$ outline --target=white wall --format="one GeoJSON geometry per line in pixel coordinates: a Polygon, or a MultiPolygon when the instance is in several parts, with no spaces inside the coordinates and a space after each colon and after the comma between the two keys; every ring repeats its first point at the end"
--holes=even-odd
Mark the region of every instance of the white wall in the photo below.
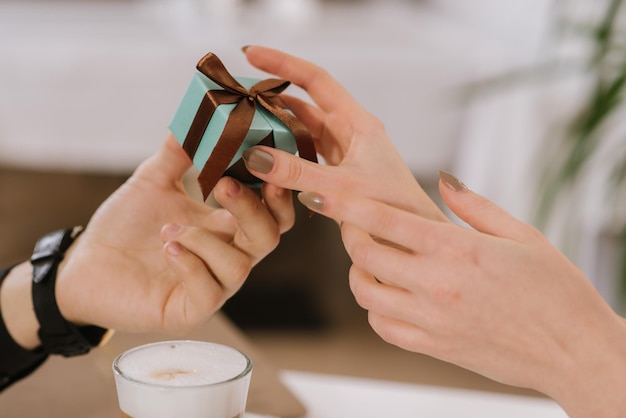
{"type": "Polygon", "coordinates": [[[382,119],[410,167],[419,175],[435,177],[438,168],[449,165],[463,114],[451,96],[456,87],[468,79],[484,57],[493,53],[489,48],[475,54],[475,37],[428,5],[409,2],[366,2],[361,6],[325,3],[321,6],[309,0],[298,0],[306,12],[275,6],[280,0],[259,0],[246,9],[232,7],[234,0],[207,3],[189,0],[149,1],[140,2],[96,2],[0,3],[0,115],[0,160],[18,164],[79,169],[124,171],[132,168],[158,146],[199,58],[209,51],[215,51],[235,75],[261,75],[246,63],[240,49],[242,45],[261,44],[277,47],[311,60],[328,69],[371,111],[382,119]]]}

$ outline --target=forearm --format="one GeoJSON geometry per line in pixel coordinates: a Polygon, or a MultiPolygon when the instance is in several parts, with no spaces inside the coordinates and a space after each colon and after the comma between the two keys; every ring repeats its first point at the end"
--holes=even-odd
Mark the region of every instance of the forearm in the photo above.
{"type": "Polygon", "coordinates": [[[5,279],[0,290],[0,307],[4,321],[6,327],[14,341],[24,348],[30,350],[35,349],[40,343],[37,333],[39,325],[34,311],[31,293],[32,273],[32,266],[27,261],[14,267],[5,279]]]}
{"type": "Polygon", "coordinates": [[[41,365],[48,355],[38,347],[37,324],[30,296],[31,269],[29,263],[24,263],[15,267],[6,275],[7,270],[0,270],[0,331],[0,391],[29,374],[41,365]]]}

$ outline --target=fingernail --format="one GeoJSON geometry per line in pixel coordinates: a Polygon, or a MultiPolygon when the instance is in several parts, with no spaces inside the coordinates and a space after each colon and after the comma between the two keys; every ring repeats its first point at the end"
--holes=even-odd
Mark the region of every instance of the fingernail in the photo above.
{"type": "Polygon", "coordinates": [[[317,212],[321,212],[324,204],[324,200],[322,196],[316,193],[308,192],[302,192],[297,195],[298,199],[304,206],[313,211],[317,212]]]}
{"type": "Polygon", "coordinates": [[[230,177],[228,182],[227,189],[228,190],[226,190],[229,197],[235,197],[239,194],[241,190],[241,186],[239,182],[231,178],[230,177]]]}
{"type": "Polygon", "coordinates": [[[175,224],[168,224],[164,226],[162,231],[164,235],[168,238],[168,240],[178,235],[183,228],[181,225],[175,224]]]}
{"type": "Polygon", "coordinates": [[[182,245],[175,241],[169,241],[164,246],[167,253],[175,256],[180,254],[183,253],[184,249],[183,249],[182,245]]]}
{"type": "Polygon", "coordinates": [[[251,45],[246,45],[241,48],[241,49],[244,53],[244,55],[247,51],[247,50],[250,46],[251,45]]]}
{"type": "Polygon", "coordinates": [[[274,163],[274,159],[272,155],[260,149],[256,148],[250,148],[243,151],[242,157],[247,167],[253,170],[263,173],[268,173],[272,170],[274,163]]]}
{"type": "Polygon", "coordinates": [[[439,170],[440,179],[446,186],[452,190],[457,191],[461,191],[468,190],[468,187],[459,179],[453,175],[443,170],[439,170]]]}

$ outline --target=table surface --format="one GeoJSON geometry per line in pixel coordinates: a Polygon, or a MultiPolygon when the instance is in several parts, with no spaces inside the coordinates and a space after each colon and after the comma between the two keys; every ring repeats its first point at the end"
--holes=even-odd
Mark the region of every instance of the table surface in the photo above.
{"type": "MultiPolygon", "coordinates": [[[[239,330],[223,316],[218,314],[206,326],[188,337],[192,339],[219,342],[233,346],[247,353],[255,364],[248,402],[249,418],[265,416],[316,418],[341,418],[357,416],[361,418],[402,417],[438,418],[463,416],[504,417],[562,418],[566,416],[556,403],[546,398],[453,388],[444,386],[423,385],[367,378],[361,378],[290,370],[282,371],[275,368],[262,352],[239,330]]],[[[64,418],[70,416],[88,416],[92,418],[109,418],[118,414],[111,364],[116,355],[130,347],[167,338],[160,335],[117,334],[109,344],[86,355],[67,360],[59,357],[52,358],[32,375],[3,392],[0,397],[0,409],[3,418],[18,418],[44,416],[48,418],[64,418]]]]}

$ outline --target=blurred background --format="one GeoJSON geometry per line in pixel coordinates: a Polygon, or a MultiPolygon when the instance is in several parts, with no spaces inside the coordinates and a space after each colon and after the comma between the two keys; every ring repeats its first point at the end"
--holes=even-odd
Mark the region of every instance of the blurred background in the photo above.
{"type": "MultiPolygon", "coordinates": [[[[53,229],[87,222],[94,209],[131,174],[136,165],[159,148],[199,57],[212,50],[234,75],[264,77],[246,62],[240,47],[257,44],[279,48],[312,61],[327,69],[369,110],[384,122],[389,134],[421,184],[438,203],[438,169],[450,170],[468,185],[523,220],[535,224],[586,273],[614,309],[624,313],[626,195],[626,144],[622,100],[626,74],[621,0],[533,0],[510,2],[489,0],[0,0],[0,261],[2,265],[27,258],[37,237],[53,229]]],[[[388,346],[369,330],[365,313],[355,304],[347,285],[348,262],[335,225],[319,217],[308,218],[300,207],[297,226],[285,236],[276,252],[256,268],[241,292],[223,309],[279,367],[497,390],[512,390],[457,368],[388,346]]]]}

